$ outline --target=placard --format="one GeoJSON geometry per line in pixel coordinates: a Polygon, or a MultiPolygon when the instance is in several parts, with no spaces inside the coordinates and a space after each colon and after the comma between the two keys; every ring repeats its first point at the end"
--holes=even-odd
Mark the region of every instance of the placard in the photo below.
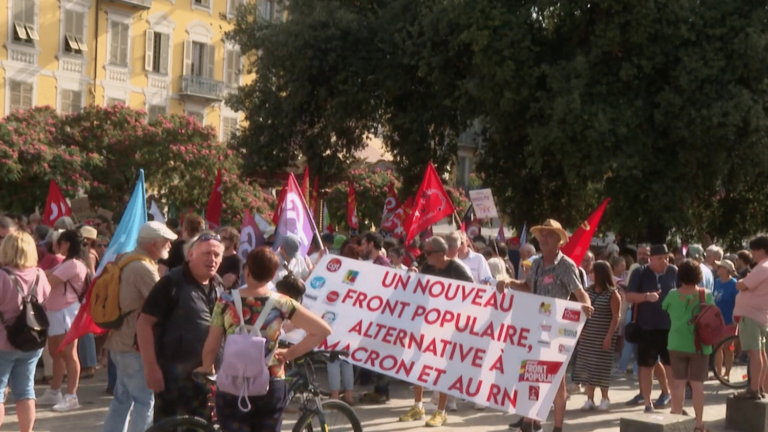
{"type": "Polygon", "coordinates": [[[498,217],[497,211],[491,190],[489,189],[482,189],[478,190],[473,190],[469,191],[470,199],[473,205],[476,216],[481,219],[492,218],[498,217]]]}
{"type": "Polygon", "coordinates": [[[348,361],[359,366],[493,408],[539,419],[546,419],[586,318],[580,304],[508,290],[499,295],[494,287],[417,274],[327,254],[319,263],[307,280],[303,304],[330,324],[334,332],[318,349],[350,350],[348,361]]]}
{"type": "Polygon", "coordinates": [[[72,199],[70,203],[70,207],[74,216],[76,217],[78,221],[83,222],[91,215],[91,210],[88,196],[83,196],[72,199]]]}

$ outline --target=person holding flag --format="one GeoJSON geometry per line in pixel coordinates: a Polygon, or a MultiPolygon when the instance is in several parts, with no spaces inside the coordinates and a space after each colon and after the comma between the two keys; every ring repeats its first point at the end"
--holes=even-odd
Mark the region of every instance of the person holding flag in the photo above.
{"type": "MultiPolygon", "coordinates": [[[[568,234],[556,220],[548,219],[542,225],[531,228],[531,233],[538,239],[542,254],[540,258],[533,262],[530,272],[525,280],[499,281],[496,288],[501,292],[506,288],[510,288],[543,296],[566,300],[573,294],[578,302],[582,304],[582,310],[589,318],[593,311],[589,297],[583,287],[576,263],[562,252],[560,248],[568,242],[568,234]]],[[[554,404],[554,427],[553,432],[562,432],[566,407],[566,393],[565,380],[563,379],[556,394],[554,404]]],[[[540,422],[522,417],[519,421],[510,425],[510,429],[526,432],[539,432],[543,430],[540,422]]]]}
{"type": "Polygon", "coordinates": [[[117,262],[120,269],[119,300],[120,310],[126,312],[121,326],[111,331],[107,341],[110,358],[116,366],[117,378],[112,401],[103,428],[103,432],[123,431],[128,421],[128,432],[143,432],[152,422],[154,403],[154,392],[147,387],[142,360],[135,343],[136,325],[140,310],[151,290],[160,279],[157,261],[168,257],[172,240],[177,240],[177,235],[160,222],[150,221],[141,226],[134,251],[121,257],[117,262]]]}

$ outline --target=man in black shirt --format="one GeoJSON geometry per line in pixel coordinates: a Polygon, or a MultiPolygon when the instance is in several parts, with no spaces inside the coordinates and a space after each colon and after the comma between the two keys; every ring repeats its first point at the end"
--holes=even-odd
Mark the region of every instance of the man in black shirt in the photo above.
{"type": "Polygon", "coordinates": [[[207,386],[192,379],[191,372],[202,364],[202,350],[209,331],[211,317],[221,286],[216,272],[221,262],[224,250],[220,237],[213,232],[207,231],[190,241],[185,264],[172,270],[158,281],[146,299],[137,323],[137,341],[144,365],[147,386],[155,392],[154,422],[182,415],[192,415],[211,421],[211,412],[207,405],[207,386]]]}
{"type": "Polygon", "coordinates": [[[225,289],[239,288],[241,280],[241,275],[244,263],[243,259],[238,255],[239,239],[239,233],[235,228],[227,227],[218,231],[225,249],[222,261],[217,272],[222,278],[225,289]]]}
{"type": "MultiPolygon", "coordinates": [[[[473,278],[464,265],[455,260],[447,257],[448,246],[444,239],[440,237],[434,236],[427,240],[423,253],[427,259],[427,263],[420,269],[422,274],[463,281],[473,284],[473,278]]],[[[425,415],[425,411],[422,400],[423,398],[423,387],[414,385],[414,395],[415,405],[405,414],[400,417],[400,421],[412,421],[422,419],[425,415]]],[[[439,396],[438,409],[426,423],[426,426],[431,427],[442,426],[447,421],[446,410],[448,395],[441,393],[439,396]]]]}

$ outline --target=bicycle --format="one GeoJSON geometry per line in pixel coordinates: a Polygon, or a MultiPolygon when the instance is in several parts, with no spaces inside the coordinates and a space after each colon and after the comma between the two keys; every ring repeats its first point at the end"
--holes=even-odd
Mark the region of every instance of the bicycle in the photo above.
{"type": "MultiPolygon", "coordinates": [[[[292,432],[327,432],[342,427],[350,428],[354,432],[362,432],[362,424],[353,409],[347,404],[341,401],[333,400],[321,401],[321,393],[313,378],[314,378],[311,359],[336,360],[341,356],[348,356],[348,352],[342,351],[315,351],[306,354],[294,360],[292,368],[287,371],[285,379],[288,385],[288,400],[292,400],[293,396],[298,395],[301,399],[299,410],[299,419],[294,427],[292,432]],[[340,417],[341,423],[329,422],[329,418],[336,420],[340,417]]],[[[219,425],[194,416],[181,416],[160,421],[145,432],[220,432],[219,425]]],[[[194,379],[203,379],[206,383],[215,386],[215,376],[208,376],[196,374],[194,379]]]]}
{"type": "Polygon", "coordinates": [[[738,335],[733,335],[725,338],[713,347],[713,353],[710,357],[709,364],[709,369],[720,383],[729,388],[736,389],[743,389],[748,387],[749,383],[749,363],[747,360],[746,364],[739,364],[735,361],[732,366],[729,374],[726,376],[718,372],[716,365],[716,354],[721,350],[727,350],[733,352],[735,360],[740,356],[741,352],[738,335]],[[736,380],[730,379],[735,376],[735,377],[741,377],[736,380]]]}

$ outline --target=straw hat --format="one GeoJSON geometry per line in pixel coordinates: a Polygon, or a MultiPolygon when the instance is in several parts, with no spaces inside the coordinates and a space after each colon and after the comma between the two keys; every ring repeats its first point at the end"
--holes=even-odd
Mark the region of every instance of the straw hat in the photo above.
{"type": "Polygon", "coordinates": [[[539,237],[539,232],[544,230],[553,231],[559,234],[561,240],[560,243],[561,245],[567,243],[568,239],[568,234],[562,227],[560,223],[553,219],[548,219],[541,225],[532,227],[530,230],[535,237],[539,237]]]}

